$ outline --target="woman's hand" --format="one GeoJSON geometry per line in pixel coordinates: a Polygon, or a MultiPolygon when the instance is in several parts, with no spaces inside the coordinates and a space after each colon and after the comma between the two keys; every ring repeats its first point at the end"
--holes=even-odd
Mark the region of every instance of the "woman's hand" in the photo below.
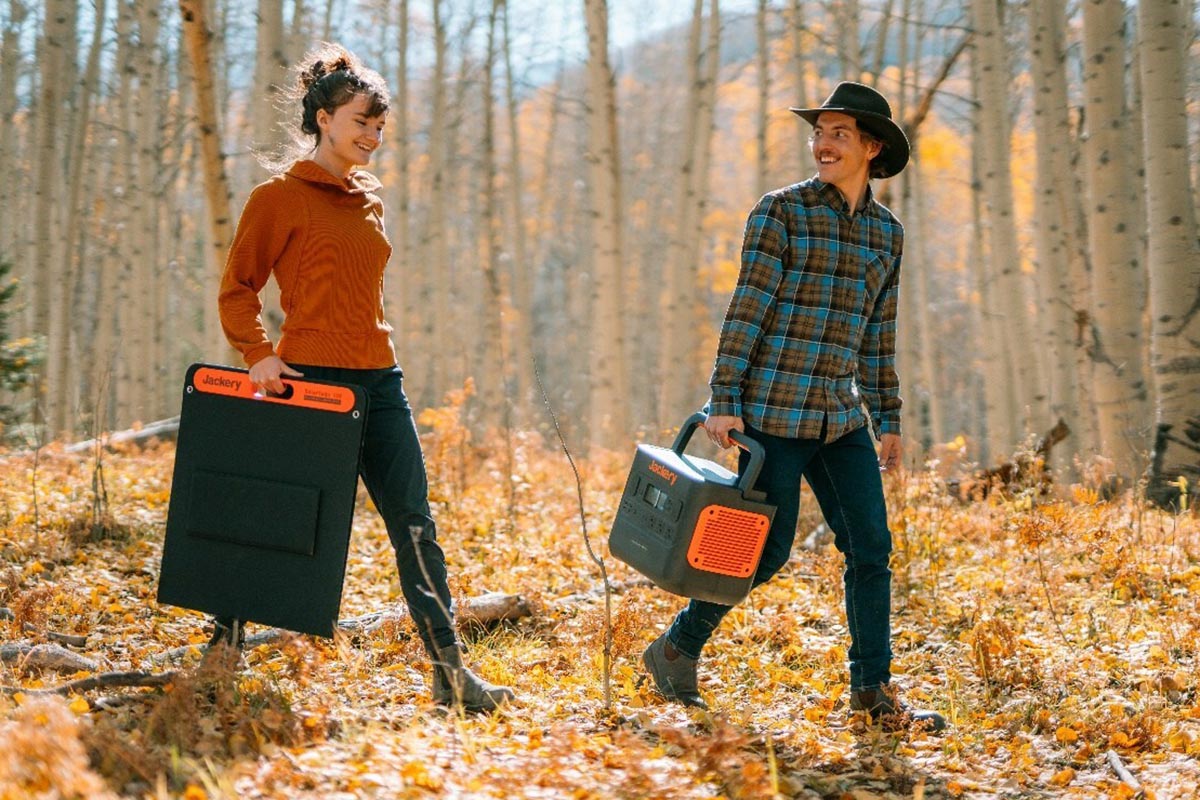
{"type": "Polygon", "coordinates": [[[302,377],[302,374],[289,366],[276,355],[272,355],[255,363],[249,370],[249,377],[255,388],[270,394],[284,394],[285,386],[281,378],[285,375],[291,377],[302,377]]]}

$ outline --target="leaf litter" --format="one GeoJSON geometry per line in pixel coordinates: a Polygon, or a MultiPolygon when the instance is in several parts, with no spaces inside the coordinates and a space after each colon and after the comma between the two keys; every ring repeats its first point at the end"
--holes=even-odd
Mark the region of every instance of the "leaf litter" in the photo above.
{"type": "MultiPolygon", "coordinates": [[[[1195,797],[1200,781],[1200,523],[1194,515],[1167,515],[1130,496],[1105,502],[1088,486],[1068,487],[1059,498],[994,495],[967,504],[953,497],[935,471],[890,477],[887,486],[895,544],[893,566],[895,678],[908,702],[940,710],[952,725],[944,736],[882,733],[849,714],[840,555],[826,542],[796,549],[791,565],[728,616],[700,663],[708,713],[664,703],[643,680],[639,654],[686,601],[652,587],[601,549],[618,593],[613,613],[613,706],[605,708],[602,686],[603,597],[582,541],[573,477],[561,454],[533,432],[502,438],[474,435],[463,422],[463,397],[422,417],[433,504],[457,602],[493,591],[524,596],[533,614],[512,623],[462,626],[469,660],[486,679],[515,687],[519,701],[493,715],[463,717],[431,704],[426,659],[408,617],[398,613],[376,628],[325,640],[293,635],[248,650],[241,661],[200,660],[206,621],[200,614],[154,602],[174,453],[173,445],[121,446],[105,456],[106,516],[95,518],[91,461],[52,444],[38,455],[0,453],[0,624],[4,646],[39,646],[64,636],[103,672],[178,672],[167,686],[95,690],[70,697],[44,693],[92,671],[61,672],[5,658],[0,671],[0,797],[283,798],[287,797],[736,798],[1195,797]],[[1135,790],[1112,769],[1111,752],[1140,785],[1135,790]],[[163,653],[187,647],[179,664],[163,664],[163,653]]],[[[341,614],[351,617],[402,606],[391,548],[381,521],[360,491],[341,614]]],[[[622,489],[628,454],[598,453],[580,463],[589,530],[603,543],[622,489]]],[[[805,489],[800,540],[821,522],[805,489]]]]}

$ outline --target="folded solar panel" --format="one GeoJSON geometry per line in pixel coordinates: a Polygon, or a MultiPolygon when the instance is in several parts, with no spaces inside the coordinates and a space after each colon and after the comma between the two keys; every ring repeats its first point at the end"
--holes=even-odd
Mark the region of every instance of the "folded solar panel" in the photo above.
{"type": "Polygon", "coordinates": [[[185,384],[157,601],[200,611],[330,637],[338,617],[358,478],[358,466],[367,411],[367,395],[361,387],[318,381],[284,379],[287,391],[279,397],[256,394],[245,370],[196,363],[189,368],[185,384]]]}

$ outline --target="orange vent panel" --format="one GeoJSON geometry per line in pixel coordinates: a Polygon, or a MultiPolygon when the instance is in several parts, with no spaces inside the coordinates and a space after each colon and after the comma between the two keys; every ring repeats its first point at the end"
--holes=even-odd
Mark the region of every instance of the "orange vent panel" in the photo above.
{"type": "Polygon", "coordinates": [[[755,570],[770,523],[766,515],[718,505],[710,505],[701,510],[687,555],[688,562],[694,569],[740,578],[749,577],[755,570]]]}

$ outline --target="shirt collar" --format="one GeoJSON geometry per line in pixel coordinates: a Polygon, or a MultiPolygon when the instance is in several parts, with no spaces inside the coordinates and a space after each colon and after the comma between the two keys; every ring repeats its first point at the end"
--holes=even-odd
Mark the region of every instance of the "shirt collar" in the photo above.
{"type": "MultiPolygon", "coordinates": [[[[835,210],[850,216],[853,213],[841,192],[834,185],[825,183],[815,176],[811,180],[814,188],[824,203],[835,210]]],[[[863,197],[861,207],[862,213],[872,216],[877,215],[878,204],[875,200],[871,184],[868,182],[863,197]]]]}
{"type": "Polygon", "coordinates": [[[344,180],[334,175],[312,160],[299,160],[288,169],[286,174],[309,183],[334,186],[351,195],[362,194],[376,191],[382,187],[381,182],[372,174],[363,170],[354,170],[344,180]]]}

